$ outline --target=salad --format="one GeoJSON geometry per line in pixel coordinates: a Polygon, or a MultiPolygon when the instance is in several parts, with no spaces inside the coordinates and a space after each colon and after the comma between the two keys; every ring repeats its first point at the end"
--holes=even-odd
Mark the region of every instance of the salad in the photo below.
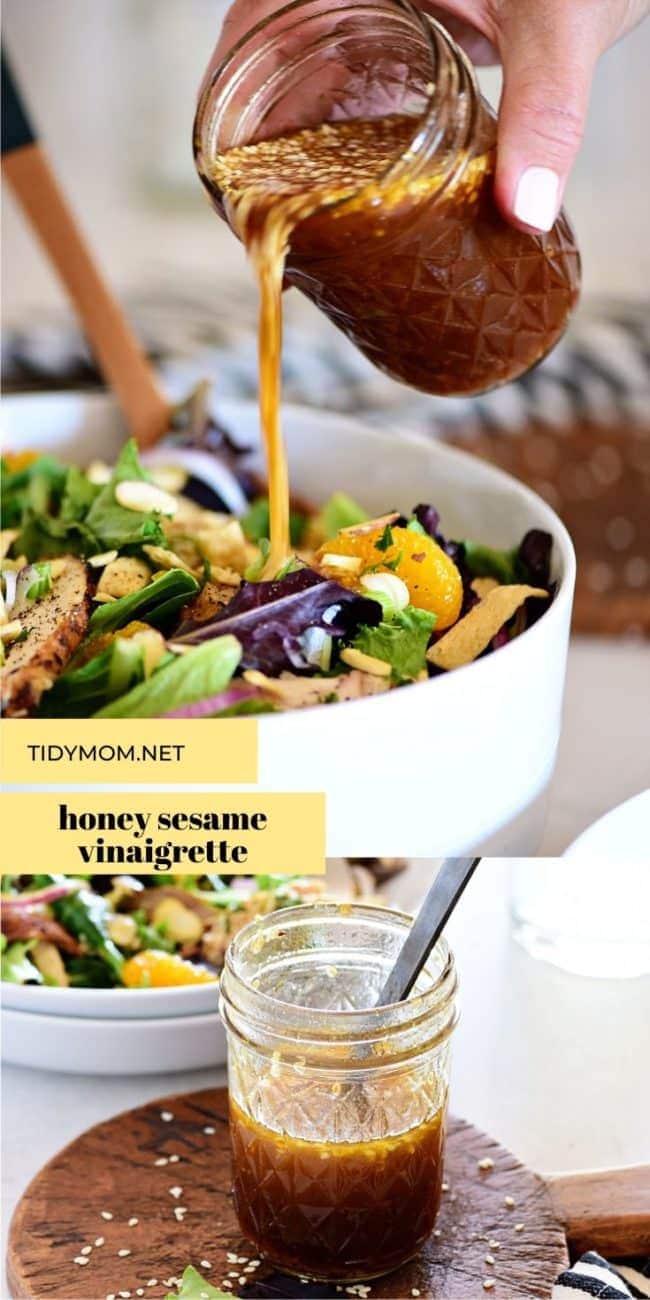
{"type": "Polygon", "coordinates": [[[128,441],[113,468],[97,461],[86,469],[63,465],[50,456],[11,455],[3,462],[0,613],[0,681],[3,712],[12,717],[213,717],[280,711],[374,695],[453,670],[494,651],[532,625],[552,600],[550,534],[532,529],[513,550],[496,550],[476,541],[447,539],[434,506],[419,503],[408,516],[395,511],[374,519],[341,491],[320,509],[294,508],[291,519],[292,553],[277,573],[267,573],[269,507],[265,495],[253,495],[246,511],[237,517],[177,463],[144,469],[133,441],[128,441]]]}
{"type": "Polygon", "coordinates": [[[43,874],[30,876],[3,876],[0,899],[1,939],[1,980],[15,984],[36,984],[81,988],[154,988],[217,982],[230,937],[256,916],[321,897],[323,890],[322,880],[273,876],[223,878],[218,876],[139,877],[126,875],[81,877],[43,874]]]}

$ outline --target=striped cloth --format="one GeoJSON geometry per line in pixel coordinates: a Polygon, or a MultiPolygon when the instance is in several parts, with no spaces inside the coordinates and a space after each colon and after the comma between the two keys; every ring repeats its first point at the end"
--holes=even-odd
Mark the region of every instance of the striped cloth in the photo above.
{"type": "MultiPolygon", "coordinates": [[[[381,374],[318,312],[295,292],[285,298],[284,399],[338,412],[358,413],[379,426],[415,428],[434,436],[472,435],[493,429],[515,436],[539,418],[559,429],[584,418],[603,425],[648,422],[650,408],[650,309],[647,301],[583,300],[562,342],[543,363],[516,382],[476,398],[433,398],[410,390],[381,374]]],[[[181,286],[172,278],[143,286],[126,304],[135,327],[175,391],[189,390],[198,379],[211,378],[221,398],[255,398],[257,393],[256,297],[253,283],[224,286],[218,302],[196,281],[181,286]]],[[[3,381],[7,389],[88,386],[100,381],[84,339],[71,317],[52,312],[7,328],[3,340],[3,381]]]]}
{"type": "Polygon", "coordinates": [[[626,1264],[612,1265],[596,1252],[591,1251],[584,1254],[572,1267],[561,1274],[553,1287],[551,1300],[576,1300],[579,1294],[605,1300],[625,1300],[650,1297],[650,1259],[626,1264]]]}

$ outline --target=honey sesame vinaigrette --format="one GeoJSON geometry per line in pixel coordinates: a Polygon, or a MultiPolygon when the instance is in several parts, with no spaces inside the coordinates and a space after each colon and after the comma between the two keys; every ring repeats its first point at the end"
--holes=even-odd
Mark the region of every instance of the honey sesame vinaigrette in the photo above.
{"type": "Polygon", "coordinates": [[[265,576],[274,575],[289,555],[289,484],[279,413],[283,283],[297,286],[321,308],[379,368],[414,387],[436,394],[473,394],[515,378],[541,359],[560,337],[579,292],[579,259],[570,225],[562,212],[550,234],[536,236],[513,229],[498,213],[493,197],[496,124],[491,109],[480,97],[470,64],[442,27],[401,0],[336,0],[334,24],[325,0],[296,0],[271,18],[253,27],[206,83],[197,115],[195,143],[198,172],[216,207],[246,244],[258,282],[260,297],[259,360],[261,421],[268,466],[271,546],[265,576]]]}

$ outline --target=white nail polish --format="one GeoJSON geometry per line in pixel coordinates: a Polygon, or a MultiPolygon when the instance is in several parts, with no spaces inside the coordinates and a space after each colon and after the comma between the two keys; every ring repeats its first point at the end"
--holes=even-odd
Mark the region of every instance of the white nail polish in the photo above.
{"type": "Polygon", "coordinates": [[[539,166],[530,166],[521,174],[517,187],[514,206],[515,216],[523,223],[541,231],[550,231],[556,218],[558,209],[559,177],[552,169],[539,166]]]}

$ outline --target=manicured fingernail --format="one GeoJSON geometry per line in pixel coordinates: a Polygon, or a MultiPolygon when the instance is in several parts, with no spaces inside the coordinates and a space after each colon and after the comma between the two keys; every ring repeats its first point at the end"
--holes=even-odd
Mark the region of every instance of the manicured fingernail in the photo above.
{"type": "Polygon", "coordinates": [[[559,177],[552,169],[539,166],[530,166],[522,173],[517,186],[514,208],[515,216],[523,223],[541,231],[550,231],[556,218],[558,209],[559,177]]]}

